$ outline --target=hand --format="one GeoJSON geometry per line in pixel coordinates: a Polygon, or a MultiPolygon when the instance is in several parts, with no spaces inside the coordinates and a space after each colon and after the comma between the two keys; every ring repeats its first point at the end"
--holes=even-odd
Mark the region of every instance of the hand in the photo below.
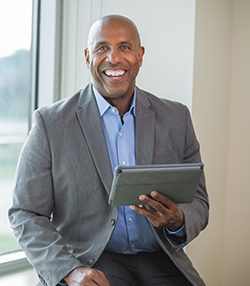
{"type": "Polygon", "coordinates": [[[182,211],[177,204],[172,201],[165,196],[155,191],[151,192],[151,198],[142,194],[139,198],[140,200],[154,208],[156,212],[153,211],[146,208],[145,205],[139,206],[131,206],[129,207],[147,218],[155,227],[160,228],[167,228],[173,231],[177,230],[182,227],[184,220],[184,215],[182,211]]]}
{"type": "Polygon", "coordinates": [[[110,284],[103,273],[101,271],[91,268],[78,267],[68,274],[64,279],[66,283],[70,286],[98,286],[96,285],[103,286],[110,286],[110,284]]]}

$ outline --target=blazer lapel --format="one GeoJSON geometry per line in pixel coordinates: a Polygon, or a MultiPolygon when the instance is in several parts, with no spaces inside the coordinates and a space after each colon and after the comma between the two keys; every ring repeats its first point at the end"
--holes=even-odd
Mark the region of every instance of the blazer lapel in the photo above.
{"type": "Polygon", "coordinates": [[[149,108],[151,104],[141,90],[137,87],[136,94],[136,165],[145,165],[152,164],[153,158],[154,139],[155,133],[155,113],[149,108]]]}
{"type": "MultiPolygon", "coordinates": [[[[113,175],[106,141],[99,112],[92,90],[91,83],[80,93],[78,104],[80,108],[76,113],[78,119],[84,136],[90,151],[100,177],[107,192],[110,193],[113,175]]],[[[152,164],[155,130],[155,113],[149,108],[151,104],[141,90],[137,87],[136,96],[136,132],[136,165],[143,165],[152,164]]]]}
{"type": "Polygon", "coordinates": [[[110,192],[113,175],[107,146],[106,141],[98,108],[92,91],[91,84],[89,84],[81,93],[79,98],[78,105],[80,108],[76,113],[84,136],[87,143],[98,172],[100,177],[108,194],[110,192]]]}

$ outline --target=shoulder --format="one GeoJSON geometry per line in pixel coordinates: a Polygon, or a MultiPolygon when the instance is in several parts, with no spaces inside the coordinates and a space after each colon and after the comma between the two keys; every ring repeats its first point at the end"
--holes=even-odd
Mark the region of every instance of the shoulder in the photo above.
{"type": "Polygon", "coordinates": [[[74,94],[68,97],[58,101],[50,105],[40,107],[37,111],[44,116],[53,116],[57,116],[57,115],[66,113],[67,114],[70,110],[74,111],[77,109],[77,105],[81,91],[81,89],[74,94]]]}
{"type": "Polygon", "coordinates": [[[75,115],[75,111],[76,112],[80,109],[89,101],[94,99],[92,92],[91,85],[86,85],[85,89],[81,89],[76,92],[72,95],[64,99],[58,101],[50,105],[41,107],[37,110],[35,112],[35,117],[37,112],[39,114],[44,118],[49,119],[59,118],[62,119],[65,119],[75,115]]]}
{"type": "Polygon", "coordinates": [[[165,98],[161,98],[147,91],[137,88],[137,99],[139,103],[140,104],[141,104],[145,107],[150,109],[155,112],[155,114],[161,115],[172,116],[177,117],[182,116],[186,117],[189,112],[187,106],[181,103],[176,101],[172,101],[165,98]]]}

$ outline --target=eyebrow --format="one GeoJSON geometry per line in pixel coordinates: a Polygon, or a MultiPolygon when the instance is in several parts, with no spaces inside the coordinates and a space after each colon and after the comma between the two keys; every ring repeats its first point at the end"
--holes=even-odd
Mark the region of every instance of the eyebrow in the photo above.
{"type": "MultiPolygon", "coordinates": [[[[103,45],[108,45],[110,44],[106,41],[99,41],[101,42],[97,42],[95,45],[95,47],[103,45]]],[[[122,41],[117,44],[118,45],[122,45],[126,44],[127,45],[132,46],[131,42],[127,41],[122,41]]]]}
{"type": "Polygon", "coordinates": [[[123,41],[118,44],[125,44],[131,46],[133,45],[128,41],[123,41]]]}
{"type": "Polygon", "coordinates": [[[101,41],[99,42],[98,42],[94,45],[96,46],[105,45],[109,43],[105,41],[101,41]]]}
{"type": "Polygon", "coordinates": [[[99,41],[101,42],[94,43],[94,41],[88,43],[88,47],[93,46],[93,48],[94,48],[98,47],[96,46],[105,45],[109,43],[105,41],[99,41]]]}

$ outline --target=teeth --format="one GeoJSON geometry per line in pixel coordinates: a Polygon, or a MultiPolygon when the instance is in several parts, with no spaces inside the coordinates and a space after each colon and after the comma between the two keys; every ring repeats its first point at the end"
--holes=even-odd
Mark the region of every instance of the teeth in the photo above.
{"type": "Polygon", "coordinates": [[[112,77],[119,76],[120,76],[124,74],[126,72],[123,70],[105,70],[105,74],[108,76],[114,76],[112,77]]]}

